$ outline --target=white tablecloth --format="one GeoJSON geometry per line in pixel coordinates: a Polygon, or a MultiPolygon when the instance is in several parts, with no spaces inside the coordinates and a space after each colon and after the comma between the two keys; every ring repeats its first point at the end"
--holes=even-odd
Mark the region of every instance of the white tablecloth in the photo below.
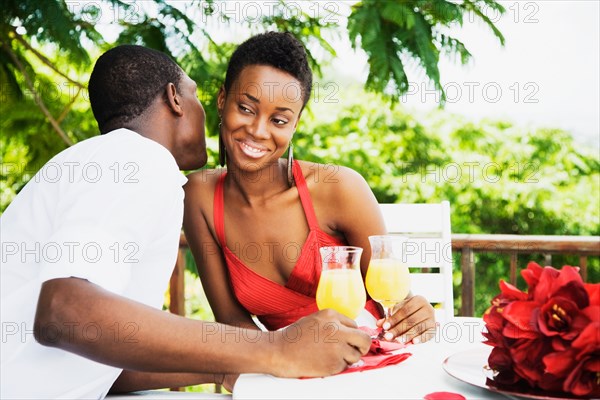
{"type": "Polygon", "coordinates": [[[228,394],[206,393],[176,392],[152,390],[147,391],[143,391],[131,393],[114,395],[108,395],[105,400],[173,400],[177,399],[198,400],[231,400],[232,396],[228,394]]]}
{"type": "MultiPolygon", "coordinates": [[[[236,383],[233,392],[233,399],[282,399],[422,399],[427,394],[434,392],[451,392],[460,394],[469,399],[507,399],[504,396],[460,381],[450,376],[443,370],[442,363],[449,356],[462,351],[489,347],[481,343],[483,323],[481,319],[458,317],[439,326],[435,338],[423,344],[409,346],[405,351],[412,353],[411,357],[399,364],[380,369],[316,379],[286,379],[260,374],[242,374],[236,383]]],[[[231,399],[231,395],[200,393],[146,391],[122,395],[107,396],[107,400],[145,400],[150,399],[163,400],[185,399],[224,400],[231,399]]]]}
{"type": "Polygon", "coordinates": [[[442,363],[449,356],[461,351],[489,346],[481,343],[483,339],[481,332],[484,323],[478,318],[464,318],[460,317],[439,326],[435,338],[423,344],[408,346],[405,350],[413,355],[398,365],[375,370],[339,375],[325,378],[309,379],[284,379],[262,374],[242,374],[234,386],[233,399],[385,399],[422,399],[427,394],[434,392],[449,392],[458,393],[469,399],[506,399],[506,397],[460,381],[450,376],[443,370],[442,363]]]}

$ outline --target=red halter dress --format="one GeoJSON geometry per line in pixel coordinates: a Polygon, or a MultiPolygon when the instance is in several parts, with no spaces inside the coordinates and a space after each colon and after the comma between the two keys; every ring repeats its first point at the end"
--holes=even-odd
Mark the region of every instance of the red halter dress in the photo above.
{"type": "MultiPolygon", "coordinates": [[[[318,224],[308,189],[299,164],[294,160],[293,169],[294,179],[309,227],[309,233],[303,246],[296,264],[293,269],[286,284],[282,285],[258,274],[244,264],[226,245],[224,226],[224,214],[223,183],[226,173],[222,174],[217,183],[214,196],[214,220],[216,233],[228,268],[230,279],[230,284],[237,299],[242,306],[252,314],[256,315],[260,322],[269,330],[276,330],[286,326],[309,314],[318,311],[315,297],[321,271],[321,259],[319,251],[319,247],[345,245],[346,243],[322,231],[318,224]]],[[[377,318],[381,318],[375,302],[369,299],[365,307],[370,312],[377,318]]]]}

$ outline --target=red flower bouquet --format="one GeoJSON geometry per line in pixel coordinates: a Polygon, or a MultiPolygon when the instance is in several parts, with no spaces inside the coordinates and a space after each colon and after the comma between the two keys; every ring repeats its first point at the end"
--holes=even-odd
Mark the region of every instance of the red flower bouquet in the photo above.
{"type": "Polygon", "coordinates": [[[549,393],[566,393],[577,396],[600,396],[600,284],[587,284],[583,282],[577,267],[565,266],[559,271],[551,267],[542,267],[532,261],[521,273],[528,286],[528,292],[523,292],[505,281],[500,282],[501,293],[493,299],[492,304],[483,317],[487,330],[484,334],[487,339],[486,343],[494,347],[487,362],[496,375],[488,381],[488,385],[503,388],[537,389],[549,393]]]}

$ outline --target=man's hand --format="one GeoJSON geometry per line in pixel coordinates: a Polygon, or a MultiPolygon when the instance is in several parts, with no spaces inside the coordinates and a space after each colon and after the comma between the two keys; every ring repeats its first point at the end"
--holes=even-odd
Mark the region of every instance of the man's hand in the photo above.
{"type": "Polygon", "coordinates": [[[235,384],[238,378],[239,378],[239,374],[223,374],[223,379],[220,383],[227,391],[232,392],[235,384]]]}
{"type": "Polygon", "coordinates": [[[423,296],[413,296],[395,305],[391,318],[384,318],[377,321],[377,326],[382,327],[385,332],[384,337],[387,340],[394,340],[404,343],[412,342],[416,344],[427,341],[434,336],[436,328],[434,310],[430,303],[423,296]]]}
{"type": "Polygon", "coordinates": [[[355,322],[333,310],[327,309],[303,318],[279,332],[276,338],[280,345],[280,350],[274,358],[278,376],[291,377],[312,377],[325,376],[341,372],[349,365],[358,361],[362,355],[366,354],[370,348],[371,340],[367,334],[357,329],[355,322]]]}

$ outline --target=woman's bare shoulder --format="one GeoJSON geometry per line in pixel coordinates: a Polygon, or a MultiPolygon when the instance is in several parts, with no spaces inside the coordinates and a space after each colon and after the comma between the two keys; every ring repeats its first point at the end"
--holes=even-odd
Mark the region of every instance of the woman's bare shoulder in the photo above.
{"type": "Polygon", "coordinates": [[[327,231],[343,232],[346,236],[356,226],[356,222],[364,218],[369,222],[377,220],[374,216],[378,211],[377,202],[368,184],[362,175],[351,168],[333,164],[320,164],[303,162],[301,164],[317,217],[322,227],[327,231]]]}
{"type": "Polygon", "coordinates": [[[186,198],[191,198],[202,199],[213,196],[218,178],[224,173],[224,169],[204,169],[188,174],[187,176],[188,182],[183,186],[186,194],[186,198]]]}
{"type": "Polygon", "coordinates": [[[360,188],[366,186],[366,181],[359,173],[351,168],[334,164],[323,164],[306,161],[299,161],[304,176],[308,186],[311,191],[324,192],[355,189],[357,184],[360,188]]]}

